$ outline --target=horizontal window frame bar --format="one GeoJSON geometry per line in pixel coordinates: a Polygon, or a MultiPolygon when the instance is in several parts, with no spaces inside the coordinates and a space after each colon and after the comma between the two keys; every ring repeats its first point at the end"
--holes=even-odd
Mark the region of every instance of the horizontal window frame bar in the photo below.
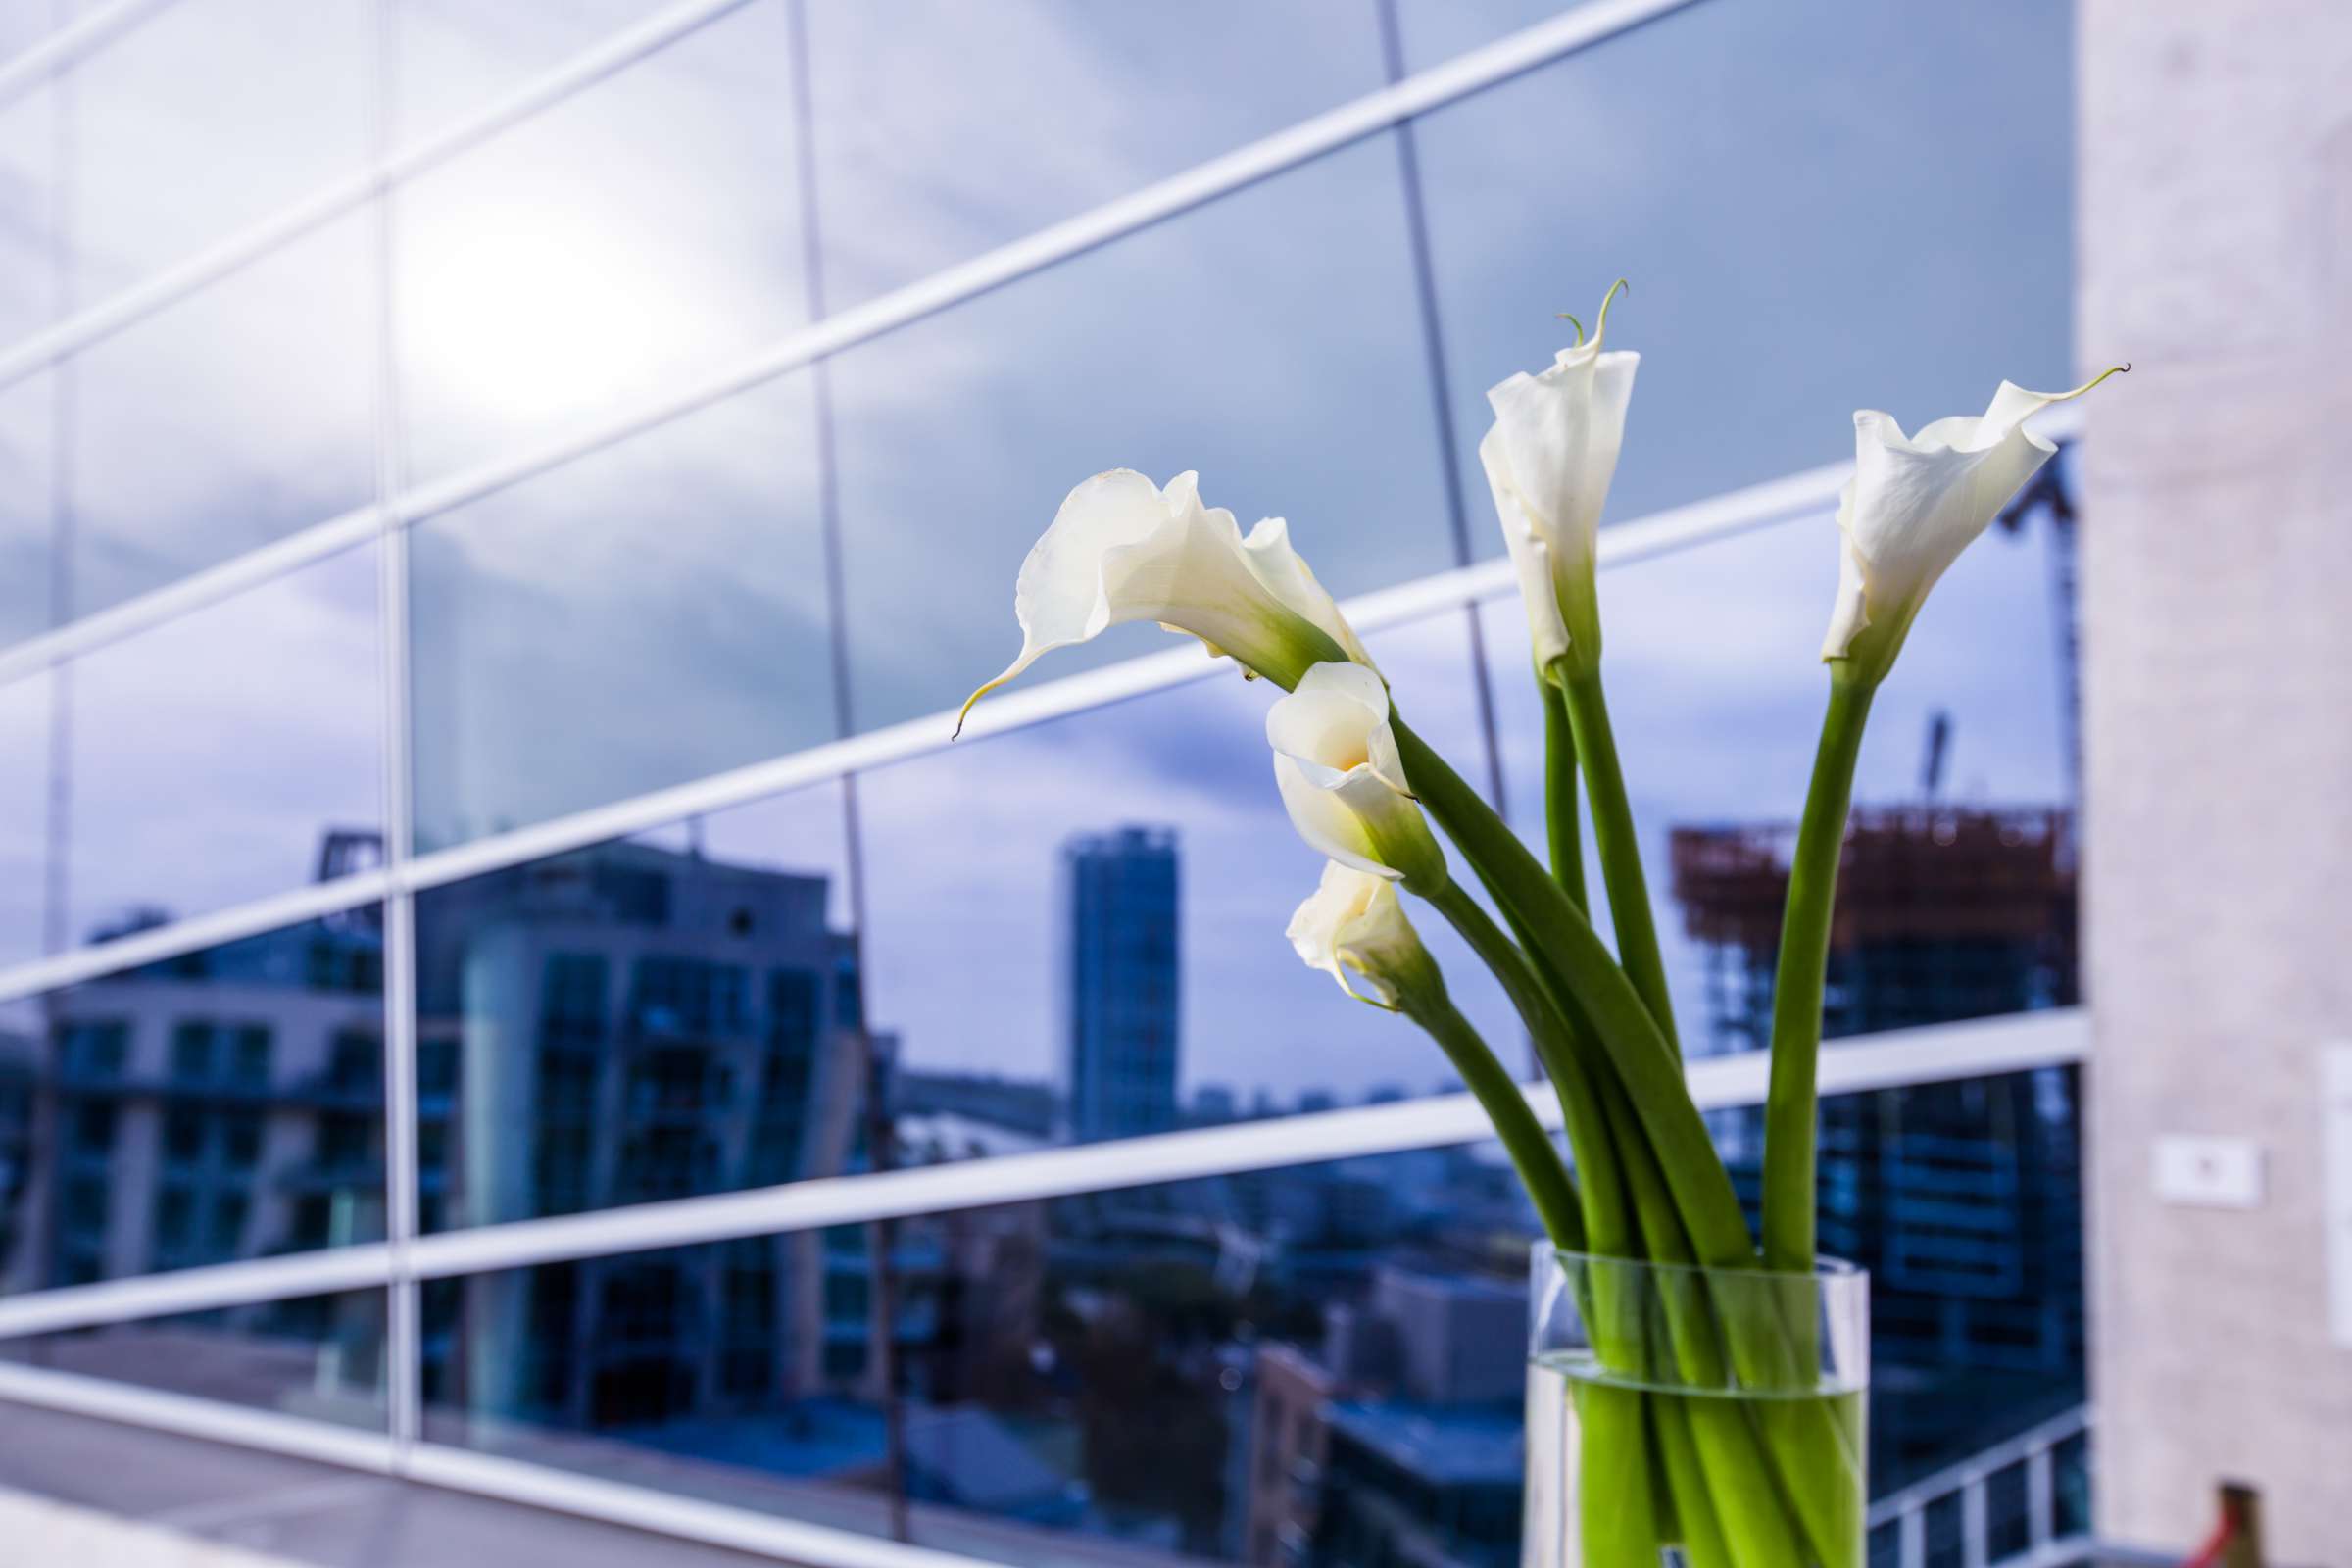
{"type": "MultiPolygon", "coordinates": [[[[942,711],[417,857],[395,866],[292,889],[208,914],[183,918],[110,943],[84,946],[0,969],[0,1004],[381,901],[394,892],[413,894],[947,750],[956,725],[953,710],[942,711]]],[[[1826,465],[1602,528],[1598,565],[1607,570],[1801,519],[1832,506],[1852,466],[1826,465]]],[[[999,695],[975,709],[963,731],[973,742],[1216,675],[1226,667],[1191,647],[1177,647],[999,695]]],[[[1516,586],[1507,558],[1497,558],[1350,598],[1341,608],[1358,629],[1374,631],[1510,595],[1516,586]]],[[[2074,440],[2081,421],[2070,407],[2044,416],[2040,431],[2052,440],[2074,440]]]]}
{"type": "Polygon", "coordinates": [[[0,66],[0,108],[8,105],[68,69],[103,49],[154,16],[177,4],[180,0],[116,0],[111,4],[99,6],[30,45],[0,66]]]}
{"type": "MultiPolygon", "coordinates": [[[[382,1243],[0,1297],[0,1340],[385,1285],[400,1279],[442,1279],[889,1219],[920,1216],[1480,1142],[1492,1137],[1491,1125],[1472,1095],[1456,1094],[888,1171],[817,1178],[757,1189],[435,1233],[408,1243],[401,1260],[382,1243]]],[[[1992,1076],[2088,1061],[2093,1041],[2089,1013],[2072,1007],[1888,1032],[1829,1047],[1821,1054],[1819,1088],[1824,1097],[1992,1076]]],[[[1762,1104],[1770,1066],[1767,1053],[1691,1059],[1686,1074],[1702,1112],[1762,1104]]],[[[1523,1086],[1532,1109],[1546,1129],[1558,1130],[1559,1106],[1547,1084],[1523,1086]]]]}
{"type": "Polygon", "coordinates": [[[814,1568],[998,1568],[994,1560],[978,1558],[618,1480],[424,1440],[399,1446],[390,1436],[269,1410],[49,1369],[0,1361],[0,1401],[81,1416],[436,1488],[814,1568]]]}
{"type": "Polygon", "coordinates": [[[386,1476],[395,1474],[395,1452],[389,1435],[207,1398],[14,1362],[0,1361],[0,1400],[107,1420],[386,1476]]]}
{"type": "MultiPolygon", "coordinates": [[[[1703,0],[1588,0],[1578,7],[1122,197],[784,335],[733,364],[612,415],[406,491],[388,506],[346,513],[160,589],[0,650],[0,686],[245,587],[352,547],[367,537],[366,518],[384,529],[408,526],[473,502],[1330,153],[1703,0]]],[[[0,387],[22,379],[290,241],[648,53],[750,0],[686,0],[527,86],[459,127],[337,182],[136,286],[0,352],[0,387]],[[625,60],[617,39],[644,45],[625,60]]]]}

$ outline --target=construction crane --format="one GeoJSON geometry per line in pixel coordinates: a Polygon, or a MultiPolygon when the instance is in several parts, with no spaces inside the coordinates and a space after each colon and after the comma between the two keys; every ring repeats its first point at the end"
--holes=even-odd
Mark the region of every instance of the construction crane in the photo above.
{"type": "Polygon", "coordinates": [[[2067,442],[1995,518],[2002,531],[2021,539],[2036,512],[2049,518],[2049,563],[2051,606],[2057,643],[2061,758],[2069,802],[2081,801],[2081,710],[2076,530],[2077,511],[2068,486],[2072,442],[2067,442]]]}

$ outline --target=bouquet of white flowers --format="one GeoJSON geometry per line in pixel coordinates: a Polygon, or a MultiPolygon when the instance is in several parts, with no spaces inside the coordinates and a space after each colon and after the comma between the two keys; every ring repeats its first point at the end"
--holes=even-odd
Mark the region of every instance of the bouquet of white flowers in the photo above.
{"type": "Polygon", "coordinates": [[[1559,1403],[1564,1445],[1531,1431],[1531,1491],[1556,1494],[1555,1539],[1530,1544],[1530,1562],[1654,1565],[1673,1546],[1695,1568],[1841,1568],[1862,1561],[1865,1490],[1854,1354],[1822,1303],[1859,1289],[1815,1257],[1816,1070],[1832,906],[1856,758],[1872,700],[1935,582],[2056,449],[2025,428],[2030,416],[2105,380],[2058,395],[2000,385],[1984,416],[1943,417],[1909,436],[1884,412],[1856,413],[1857,463],[1837,514],[1840,575],[1824,649],[1830,695],[1790,869],[1775,984],[1760,1235],[1750,1227],[1685,1081],[1654,919],[1603,691],[1595,551],[1600,512],[1618,461],[1639,355],[1603,349],[1612,287],[1594,327],[1537,375],[1515,374],[1488,393],[1496,419],[1479,447],[1524,603],[1546,725],[1548,869],[1404,718],[1396,695],[1275,518],[1243,535],[1231,511],[1203,506],[1192,472],[1160,486],[1131,469],[1101,473],[1075,487],[1018,572],[1021,653],[970,705],[1049,653],[1129,620],[1158,621],[1288,692],[1266,714],[1276,782],[1293,824],[1331,863],[1288,928],[1299,956],[1365,1002],[1412,1020],[1436,1040],[1490,1116],[1546,1232],[1538,1267],[1538,1337],[1555,1336],[1574,1395],[1559,1403]],[[1571,1152],[1565,1161],[1508,1072],[1458,1010],[1408,919],[1398,890],[1422,900],[1459,932],[1511,998],[1557,1096],[1571,1152]],[[1580,778],[1614,925],[1614,952],[1586,915],[1580,778]],[[1484,886],[1501,923],[1454,878],[1431,820],[1484,886]]]}

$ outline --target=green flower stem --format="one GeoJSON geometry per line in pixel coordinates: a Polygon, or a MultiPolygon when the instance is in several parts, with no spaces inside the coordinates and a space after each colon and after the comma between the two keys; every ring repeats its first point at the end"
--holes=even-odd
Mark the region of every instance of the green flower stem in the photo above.
{"type": "Polygon", "coordinates": [[[1699,1262],[1711,1268],[1755,1267],[1755,1251],[1734,1189],[1657,1025],[1629,980],[1560,888],[1479,795],[1398,716],[1392,719],[1403,768],[1422,802],[1484,881],[1528,957],[1541,988],[1564,1016],[1588,1018],[1653,1148],[1699,1262]]]}
{"type": "Polygon", "coordinates": [[[1725,1539],[1691,1429],[1692,1408],[1699,1400],[1669,1395],[1651,1396],[1651,1418],[1664,1472],[1679,1525],[1679,1544],[1690,1568],[1735,1568],[1735,1561],[1725,1539]]]}
{"type": "Polygon", "coordinates": [[[1400,1009],[1437,1041],[1482,1106],[1513,1163],[1554,1247],[1582,1251],[1587,1238],[1577,1191],[1554,1146],[1531,1110],[1524,1093],[1440,986],[1398,996],[1400,1009]]]}
{"type": "Polygon", "coordinates": [[[1815,1267],[1816,1212],[1817,1068],[1822,1036],[1823,999],[1835,895],[1855,767],[1876,682],[1856,672],[1846,660],[1831,663],[1831,692],[1791,863],[1776,976],[1762,1183],[1762,1250],[1768,1269],[1807,1274],[1815,1267]]]}
{"type": "Polygon", "coordinates": [[[1645,1432],[1643,1392],[1608,1383],[1572,1380],[1569,1390],[1577,1408],[1578,1535],[1581,1568],[1659,1568],[1661,1528],[1656,1469],[1651,1462],[1645,1432]]]}
{"type": "MultiPolygon", "coordinates": [[[[1682,1417],[1689,1427],[1693,1467],[1686,1474],[1667,1476],[1677,1507],[1693,1497],[1706,1515],[1703,1527],[1717,1532],[1740,1568],[1752,1563],[1774,1568],[1801,1561],[1800,1525],[1789,1514],[1795,1486],[1784,1487],[1775,1477],[1800,1479],[1811,1470],[1801,1444],[1761,1441],[1734,1400],[1715,1396],[1657,1395],[1652,1401],[1662,1406],[1688,1402],[1682,1417]]],[[[1733,1386],[1722,1355],[1727,1343],[1737,1351],[1742,1325],[1722,1321],[1725,1304],[1710,1299],[1701,1276],[1694,1272],[1686,1279],[1659,1275],[1659,1306],[1675,1364],[1649,1372],[1652,1381],[1719,1391],[1733,1386]]],[[[1692,1261],[1690,1243],[1663,1193],[1663,1179],[1647,1148],[1637,1142],[1626,1150],[1627,1182],[1634,1194],[1649,1260],[1672,1267],[1689,1267],[1692,1261]]],[[[1604,1094],[1605,1111],[1614,1122],[1631,1116],[1621,1089],[1612,1084],[1604,1094]]]]}
{"type": "Polygon", "coordinates": [[[1537,686],[1544,716],[1546,772],[1546,814],[1549,858],[1553,876],[1579,911],[1588,909],[1578,805],[1578,755],[1574,731],[1561,691],[1537,670],[1537,686]]]}
{"type": "Polygon", "coordinates": [[[1622,966],[1651,1015],[1669,1051],[1679,1058],[1679,1042],[1635,824],[1600,680],[1597,671],[1571,675],[1559,686],[1592,801],[1593,837],[1598,850],[1622,966]]]}
{"type": "Polygon", "coordinates": [[[1575,1050],[1568,1027],[1537,982],[1525,956],[1459,882],[1451,882],[1428,900],[1452,925],[1502,985],[1521,1017],[1561,1104],[1583,1201],[1584,1246],[1574,1249],[1605,1255],[1635,1255],[1635,1233],[1617,1156],[1588,1064],[1575,1050]]]}

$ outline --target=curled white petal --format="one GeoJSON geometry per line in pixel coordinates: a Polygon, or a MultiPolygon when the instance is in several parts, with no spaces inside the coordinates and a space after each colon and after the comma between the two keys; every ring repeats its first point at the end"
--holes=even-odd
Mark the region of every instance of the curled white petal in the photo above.
{"type": "Polygon", "coordinates": [[[1324,662],[1309,669],[1293,692],[1269,709],[1266,724],[1278,786],[1288,813],[1302,838],[1329,858],[1375,876],[1443,879],[1444,861],[1406,780],[1390,715],[1388,693],[1377,672],[1355,663],[1324,662]]]}
{"type": "Polygon", "coordinates": [[[1023,638],[1021,652],[1007,668],[973,694],[966,706],[1013,678],[1048,652],[1089,640],[1114,624],[1150,620],[1201,639],[1214,653],[1229,654],[1248,668],[1288,681],[1336,647],[1350,658],[1362,658],[1361,645],[1290,542],[1280,519],[1260,524],[1245,541],[1230,510],[1202,506],[1194,472],[1181,473],[1163,488],[1132,469],[1098,473],[1072,490],[1021,566],[1014,604],[1023,638]]]}
{"type": "Polygon", "coordinates": [[[1370,667],[1374,663],[1327,590],[1323,588],[1303,559],[1290,543],[1286,518],[1261,518],[1243,543],[1249,566],[1257,579],[1286,606],[1331,637],[1353,662],[1370,667]]]}
{"type": "Polygon", "coordinates": [[[1496,419],[1479,448],[1503,531],[1520,582],[1539,662],[1546,663],[1581,638],[1590,645],[1585,655],[1597,659],[1598,619],[1593,576],[1599,519],[1620,455],[1639,354],[1601,351],[1595,342],[1560,352],[1553,366],[1537,375],[1513,374],[1487,394],[1496,419]]]}
{"type": "Polygon", "coordinates": [[[1561,612],[1552,574],[1550,550],[1513,483],[1498,429],[1490,429],[1479,449],[1520,591],[1537,662],[1545,666],[1568,652],[1570,636],[1561,612]]]}
{"type": "Polygon", "coordinates": [[[1334,860],[1326,865],[1316,891],[1298,906],[1285,932],[1303,963],[1330,975],[1350,995],[1363,996],[1349,983],[1348,970],[1361,976],[1372,995],[1363,999],[1391,1008],[1396,1004],[1398,987],[1427,962],[1426,954],[1407,918],[1392,881],[1334,860]]]}
{"type": "Polygon", "coordinates": [[[1908,437],[1890,415],[1873,409],[1856,412],[1856,475],[1842,493],[1838,518],[1841,541],[1839,587],[1823,652],[1825,660],[1849,657],[1862,633],[1876,625],[1897,640],[1926,595],[1966,547],[1982,534],[2008,500],[2057,449],[2023,426],[2025,418],[2068,394],[2034,393],[2003,381],[1984,416],[1940,418],[1908,437]]]}

